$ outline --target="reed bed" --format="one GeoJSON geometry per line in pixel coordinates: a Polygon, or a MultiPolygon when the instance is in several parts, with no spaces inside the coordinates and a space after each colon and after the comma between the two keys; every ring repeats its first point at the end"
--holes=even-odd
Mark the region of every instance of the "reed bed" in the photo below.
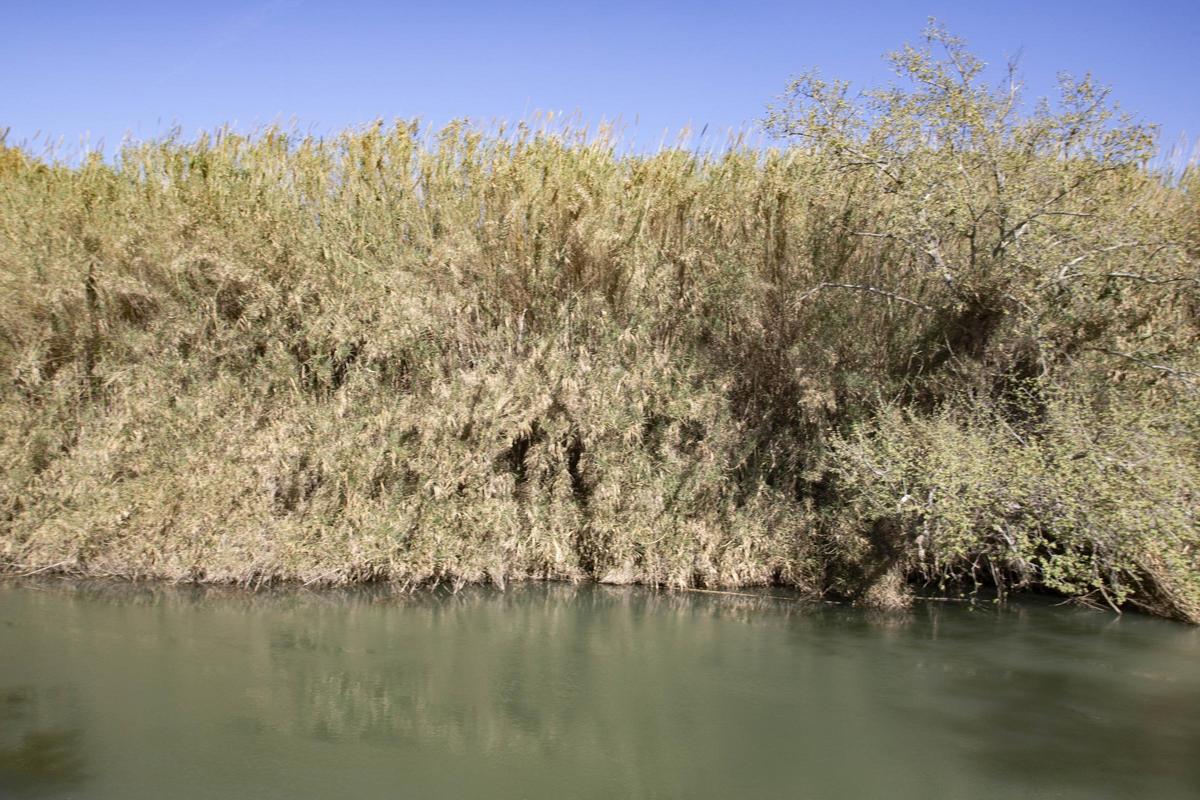
{"type": "Polygon", "coordinates": [[[95,156],[73,166],[6,145],[0,155],[0,565],[11,573],[56,572],[206,582],[340,584],[383,579],[403,585],[557,579],[722,589],[771,584],[878,605],[903,604],[914,588],[1044,588],[1097,603],[1200,621],[1200,357],[1200,172],[1154,172],[1145,130],[1111,116],[1104,94],[1087,82],[1065,85],[1061,106],[1020,115],[1004,89],[982,88],[960,43],[934,30],[930,48],[901,50],[895,61],[912,86],[878,93],[862,108],[836,84],[799,79],[769,121],[780,147],[626,154],[613,136],[530,124],[488,133],[461,122],[428,137],[412,122],[378,123],[323,139],[278,129],[129,144],[112,163],[95,156]]]}

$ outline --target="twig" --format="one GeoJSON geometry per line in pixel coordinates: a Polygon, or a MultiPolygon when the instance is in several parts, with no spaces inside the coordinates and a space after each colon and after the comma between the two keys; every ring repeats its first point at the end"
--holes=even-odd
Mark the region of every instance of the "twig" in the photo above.
{"type": "Polygon", "coordinates": [[[1159,364],[1155,364],[1135,355],[1102,347],[1090,347],[1084,349],[1092,351],[1099,352],[1124,358],[1147,368],[1162,372],[1178,379],[1191,386],[1195,385],[1192,379],[1200,377],[1200,373],[1188,370],[1182,370],[1159,364]]]}
{"type": "Polygon", "coordinates": [[[1110,597],[1104,588],[1102,584],[1097,587],[1101,595],[1110,608],[1118,615],[1122,614],[1121,610],[1120,610],[1110,597]]]}
{"type": "Polygon", "coordinates": [[[927,602],[946,602],[969,603],[974,603],[976,602],[974,598],[952,598],[946,597],[920,596],[914,595],[912,599],[927,602]]]}
{"type": "Polygon", "coordinates": [[[1100,274],[1096,277],[1109,278],[1122,278],[1138,280],[1148,284],[1156,285],[1180,282],[1187,282],[1200,283],[1200,279],[1190,276],[1162,277],[1153,277],[1145,276],[1133,273],[1117,272],[1100,274]]]}
{"type": "Polygon", "coordinates": [[[334,568],[312,578],[302,584],[303,587],[307,587],[313,584],[321,581],[335,574],[341,568],[334,568]]]}
{"type": "Polygon", "coordinates": [[[71,560],[65,560],[60,562],[42,567],[34,570],[22,573],[18,573],[15,577],[27,577],[62,567],[71,563],[71,560]]]}
{"type": "Polygon", "coordinates": [[[744,597],[758,599],[774,599],[784,601],[793,601],[797,599],[782,596],[720,590],[715,590],[690,587],[674,587],[680,591],[720,595],[744,597]]]}
{"type": "Polygon", "coordinates": [[[687,592],[743,597],[755,599],[770,599],[788,602],[831,605],[847,605],[843,602],[832,600],[801,597],[788,597],[775,595],[719,590],[714,590],[691,587],[670,587],[675,590],[687,592]]]}
{"type": "Polygon", "coordinates": [[[797,303],[803,302],[825,288],[842,288],[866,292],[879,295],[891,300],[895,300],[921,309],[932,314],[935,309],[930,306],[890,291],[866,285],[860,284],[829,282],[822,282],[796,299],[797,303]]]}

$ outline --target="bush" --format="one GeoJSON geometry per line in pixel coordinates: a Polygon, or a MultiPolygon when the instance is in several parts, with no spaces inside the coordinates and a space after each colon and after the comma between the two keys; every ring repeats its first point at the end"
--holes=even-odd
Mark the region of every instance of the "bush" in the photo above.
{"type": "Polygon", "coordinates": [[[1200,528],[1196,523],[1200,490],[1196,430],[1180,430],[1179,419],[1200,419],[1195,401],[1169,415],[1149,415],[1144,408],[1120,406],[1099,411],[1079,400],[1050,402],[1037,432],[1019,433],[999,414],[978,409],[950,410],[922,418],[894,407],[834,443],[840,488],[854,529],[866,530],[886,519],[900,570],[917,582],[997,587],[1002,594],[1011,588],[1042,587],[1116,607],[1128,601],[1157,613],[1194,620],[1200,617],[1200,528]]]}

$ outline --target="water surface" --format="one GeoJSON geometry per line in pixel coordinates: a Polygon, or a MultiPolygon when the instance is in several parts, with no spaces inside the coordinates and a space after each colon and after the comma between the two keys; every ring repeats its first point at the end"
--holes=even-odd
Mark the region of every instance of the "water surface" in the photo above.
{"type": "Polygon", "coordinates": [[[1170,622],[1029,603],[997,610],[931,603],[899,616],[791,602],[596,587],[547,586],[410,597],[379,591],[245,594],[229,591],[59,584],[0,585],[0,797],[91,798],[741,798],[1200,797],[1200,631],[1170,622]]]}

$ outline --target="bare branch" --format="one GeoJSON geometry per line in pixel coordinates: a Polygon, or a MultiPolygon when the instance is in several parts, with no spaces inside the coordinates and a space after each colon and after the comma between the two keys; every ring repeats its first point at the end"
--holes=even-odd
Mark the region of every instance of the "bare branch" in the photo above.
{"type": "Polygon", "coordinates": [[[1145,283],[1154,285],[1184,282],[1200,283],[1200,278],[1192,276],[1155,277],[1123,272],[1114,272],[1110,273],[1105,273],[1095,276],[1105,278],[1123,278],[1137,280],[1145,283]]]}
{"type": "Polygon", "coordinates": [[[1142,357],[1132,354],[1101,347],[1090,347],[1084,349],[1107,354],[1123,358],[1150,369],[1166,374],[1183,382],[1194,390],[1196,385],[1193,379],[1200,378],[1200,372],[1178,369],[1165,365],[1153,363],[1142,357]]]}
{"type": "Polygon", "coordinates": [[[1123,278],[1139,280],[1149,284],[1156,284],[1178,282],[1196,282],[1200,279],[1192,276],[1176,276],[1168,278],[1141,275],[1137,273],[1123,272],[1111,272],[1088,276],[1081,273],[1070,273],[1071,268],[1091,258],[1120,250],[1146,247],[1155,249],[1147,257],[1147,261],[1163,249],[1169,247],[1177,247],[1179,243],[1169,242],[1122,242],[1088,251],[1066,262],[1059,268],[1057,276],[1053,279],[1042,283],[1039,289],[1053,283],[1062,283],[1069,279],[1082,277],[1123,278]]]}
{"type": "Polygon", "coordinates": [[[818,293],[825,288],[840,288],[861,291],[874,294],[918,308],[931,313],[935,311],[933,307],[890,291],[862,284],[827,282],[822,282],[796,299],[797,304],[801,303],[818,293]]]}

